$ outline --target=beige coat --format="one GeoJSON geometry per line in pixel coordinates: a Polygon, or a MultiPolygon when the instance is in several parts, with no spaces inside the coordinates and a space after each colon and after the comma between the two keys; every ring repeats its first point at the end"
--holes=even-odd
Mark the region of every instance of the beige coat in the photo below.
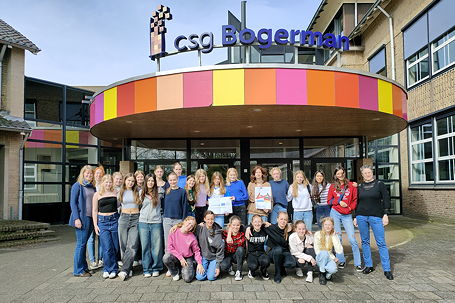
{"type": "MultiPolygon", "coordinates": [[[[248,190],[249,200],[248,208],[247,209],[249,214],[264,216],[268,216],[268,213],[261,209],[257,209],[255,203],[255,188],[258,187],[271,187],[270,183],[266,182],[262,184],[258,185],[256,183],[250,182],[247,189],[248,190]]],[[[270,209],[269,214],[271,211],[270,209]]]]}

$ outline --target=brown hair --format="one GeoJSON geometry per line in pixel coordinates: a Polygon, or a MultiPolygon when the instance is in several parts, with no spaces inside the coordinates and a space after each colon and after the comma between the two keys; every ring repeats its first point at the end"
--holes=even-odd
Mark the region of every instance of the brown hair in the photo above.
{"type": "Polygon", "coordinates": [[[125,175],[123,183],[121,188],[119,192],[119,196],[118,200],[121,202],[123,202],[123,195],[126,189],[126,185],[125,184],[127,179],[132,177],[133,179],[134,177],[134,184],[132,188],[133,194],[134,199],[136,204],[138,205],[142,204],[137,188],[137,185],[135,177],[132,173],[129,173],[125,175]]]}
{"type": "Polygon", "coordinates": [[[226,189],[224,184],[224,180],[220,172],[216,171],[212,174],[210,189],[209,196],[212,196],[215,188],[214,181],[215,178],[218,177],[220,181],[219,188],[220,186],[220,194],[223,195],[226,193],[226,189]]]}
{"type": "Polygon", "coordinates": [[[256,183],[256,181],[255,174],[258,169],[262,172],[262,179],[263,183],[267,182],[267,175],[268,177],[267,169],[261,166],[257,165],[251,170],[250,180],[252,183],[256,183]]]}
{"type": "MultiPolygon", "coordinates": [[[[196,182],[192,189],[189,188],[187,183],[186,183],[184,188],[186,192],[187,198],[188,201],[190,205],[194,205],[195,201],[194,192],[196,186],[196,182]],[[193,190],[193,197],[190,193],[190,190],[193,190]]],[[[186,177],[186,182],[188,182],[188,180],[192,178],[193,179],[196,181],[196,180],[195,176],[191,174],[186,177]]]]}
{"type": "Polygon", "coordinates": [[[346,177],[346,171],[344,167],[342,166],[337,166],[334,171],[333,176],[333,180],[335,187],[336,191],[341,191],[341,187],[342,188],[340,180],[336,177],[337,172],[341,170],[342,170],[344,174],[344,180],[343,178],[344,183],[344,186],[348,186],[349,181],[346,177]]]}
{"type": "Polygon", "coordinates": [[[327,185],[326,177],[325,179],[325,174],[323,170],[317,170],[314,175],[312,182],[312,189],[311,196],[313,197],[317,197],[320,195],[319,190],[319,184],[316,180],[316,178],[317,174],[321,174],[323,176],[322,189],[323,192],[327,185]]]}
{"type": "Polygon", "coordinates": [[[157,185],[156,178],[154,174],[150,173],[144,179],[144,187],[141,191],[140,196],[141,201],[145,201],[144,200],[146,196],[147,195],[151,196],[151,200],[153,208],[157,207],[159,199],[158,198],[158,190],[157,185]],[[154,182],[154,184],[151,189],[147,186],[148,181],[151,177],[152,178],[154,182]]]}

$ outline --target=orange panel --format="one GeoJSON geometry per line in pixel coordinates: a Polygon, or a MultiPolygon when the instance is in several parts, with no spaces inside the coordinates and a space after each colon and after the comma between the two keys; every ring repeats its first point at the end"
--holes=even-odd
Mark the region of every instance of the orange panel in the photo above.
{"type": "Polygon", "coordinates": [[[179,109],[183,107],[183,74],[174,74],[172,75],[160,76],[157,80],[157,110],[179,109]]]}
{"type": "Polygon", "coordinates": [[[44,133],[44,140],[53,141],[62,141],[62,131],[60,130],[45,130],[44,133]]]}
{"type": "Polygon", "coordinates": [[[312,105],[331,106],[335,105],[335,85],[334,72],[330,71],[308,70],[307,73],[307,83],[308,101],[308,105],[312,105]]]}
{"type": "Polygon", "coordinates": [[[135,81],[135,113],[140,113],[152,111],[156,111],[157,105],[157,86],[156,77],[140,80],[135,81]]]}
{"type": "Polygon", "coordinates": [[[336,106],[355,108],[359,108],[359,79],[358,75],[349,73],[335,72],[335,90],[336,106]]]}
{"type": "Polygon", "coordinates": [[[276,104],[276,74],[275,69],[245,69],[245,104],[276,104]]]}
{"type": "Polygon", "coordinates": [[[392,89],[393,109],[393,114],[397,116],[402,117],[402,101],[404,93],[399,87],[393,84],[392,85],[392,89]]]}

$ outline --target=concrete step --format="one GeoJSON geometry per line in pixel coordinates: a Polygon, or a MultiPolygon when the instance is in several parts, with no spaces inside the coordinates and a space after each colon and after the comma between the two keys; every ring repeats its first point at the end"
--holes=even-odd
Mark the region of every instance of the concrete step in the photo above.
{"type": "Polygon", "coordinates": [[[11,232],[23,230],[40,230],[49,229],[50,225],[50,224],[46,223],[38,222],[23,220],[0,220],[0,233],[3,232],[11,232]]]}

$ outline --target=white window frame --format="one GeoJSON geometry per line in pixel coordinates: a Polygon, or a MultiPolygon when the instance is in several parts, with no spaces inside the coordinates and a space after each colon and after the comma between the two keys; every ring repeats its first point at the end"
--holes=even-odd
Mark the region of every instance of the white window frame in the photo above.
{"type": "MultiPolygon", "coordinates": [[[[435,167],[436,181],[439,183],[445,184],[450,183],[454,183],[455,181],[455,180],[440,180],[439,177],[439,161],[450,160],[455,160],[455,153],[453,150],[454,154],[450,156],[450,149],[451,147],[449,145],[449,155],[447,156],[439,157],[439,139],[442,139],[449,138],[453,137],[452,141],[455,141],[455,125],[452,125],[452,129],[446,134],[442,135],[438,135],[437,130],[437,120],[439,120],[442,118],[438,119],[434,118],[434,122],[436,133],[436,151],[437,151],[434,156],[435,160],[435,167]]],[[[450,116],[455,116],[455,113],[454,115],[450,115],[444,118],[452,117],[450,116]]]]}
{"type": "MultiPolygon", "coordinates": [[[[24,182],[36,182],[37,180],[37,164],[24,164],[24,182]],[[27,170],[27,169],[31,169],[33,172],[33,174],[29,175],[26,174],[27,170]],[[27,179],[31,179],[32,180],[27,180],[27,179]]],[[[24,190],[31,190],[29,191],[37,190],[37,184],[24,184],[24,190]]]]}
{"type": "Polygon", "coordinates": [[[409,151],[410,159],[410,183],[413,184],[433,184],[435,180],[423,181],[414,181],[413,174],[413,165],[416,164],[425,163],[429,163],[429,162],[433,163],[433,173],[435,174],[436,172],[434,168],[434,160],[435,156],[434,153],[435,153],[433,141],[434,131],[434,125],[432,121],[432,136],[429,138],[423,139],[416,141],[412,142],[412,128],[418,127],[420,133],[421,129],[421,128],[424,124],[412,127],[409,128],[409,134],[410,138],[409,139],[410,147],[409,151]],[[427,142],[431,142],[432,150],[433,157],[429,159],[415,160],[413,158],[413,146],[415,145],[427,143],[427,142]]]}
{"type": "MultiPolygon", "coordinates": [[[[430,77],[430,73],[429,75],[419,80],[412,84],[409,83],[409,78],[410,80],[409,73],[409,69],[414,66],[418,64],[422,61],[429,58],[429,52],[427,52],[427,54],[420,58],[419,58],[414,62],[410,64],[409,61],[409,59],[406,60],[406,66],[407,84],[407,88],[412,87],[422,82],[430,77]]],[[[422,49],[418,51],[413,55],[409,58],[413,57],[422,51],[424,49],[422,49]]],[[[429,59],[429,65],[430,63],[432,64],[429,59]]]]}
{"type": "MultiPolygon", "coordinates": [[[[431,48],[432,60],[431,64],[432,72],[433,75],[436,74],[442,70],[443,70],[455,64],[455,61],[452,62],[447,65],[442,67],[435,71],[434,68],[434,63],[433,58],[434,60],[434,54],[441,49],[447,46],[452,42],[455,41],[455,35],[435,48],[434,44],[439,40],[440,40],[440,38],[435,41],[431,43],[431,48]]],[[[446,32],[441,38],[449,34],[451,32],[446,32]]]]}

